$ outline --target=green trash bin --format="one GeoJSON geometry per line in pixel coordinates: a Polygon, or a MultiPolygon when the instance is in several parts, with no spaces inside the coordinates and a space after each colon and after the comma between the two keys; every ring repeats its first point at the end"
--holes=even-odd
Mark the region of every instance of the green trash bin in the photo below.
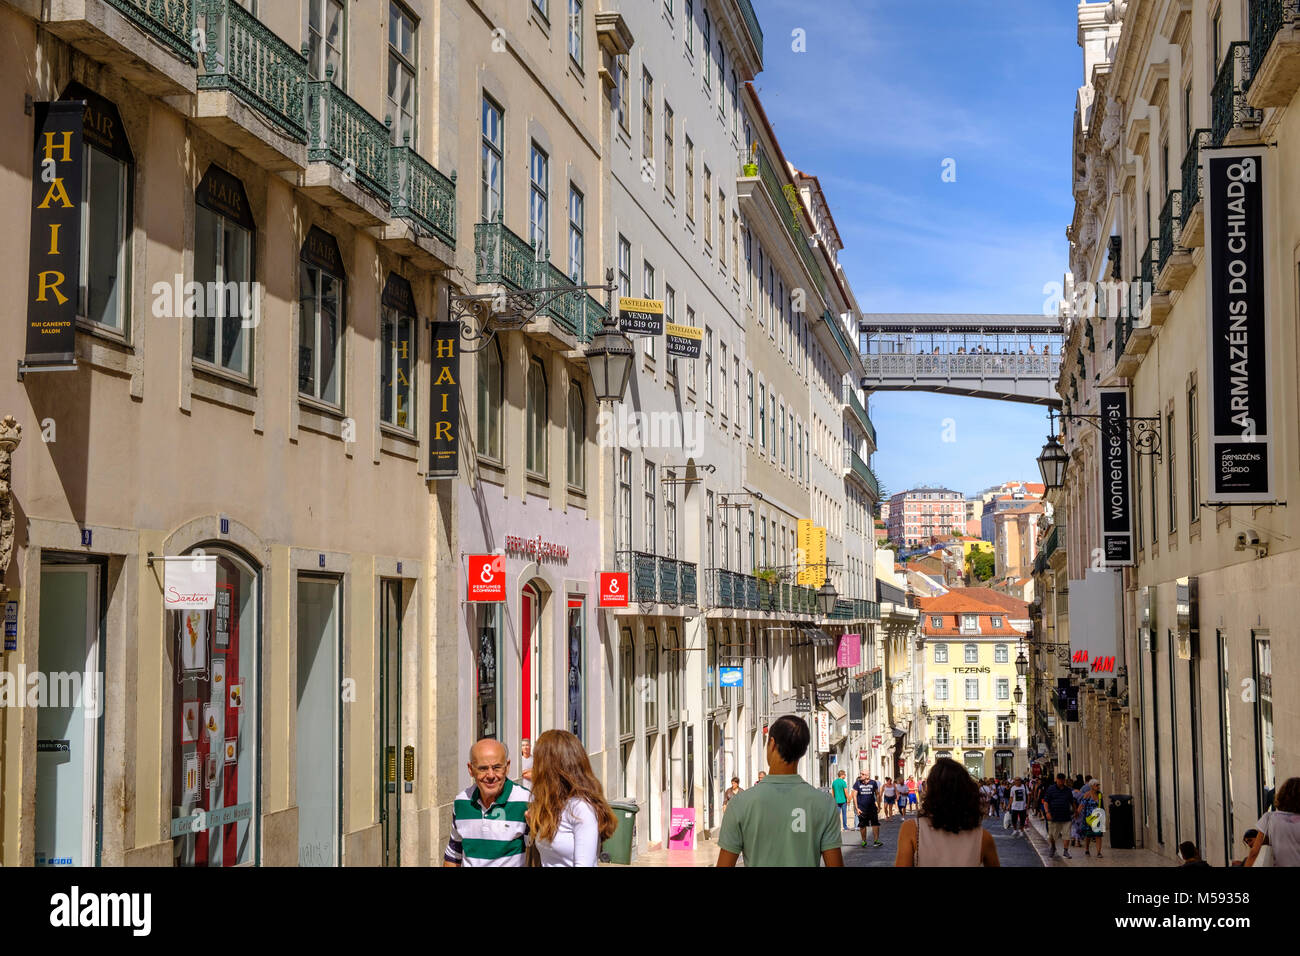
{"type": "Polygon", "coordinates": [[[640,806],[633,800],[625,799],[610,802],[610,806],[618,822],[617,828],[612,836],[602,844],[601,861],[627,865],[631,863],[632,852],[635,830],[635,818],[640,806]]]}

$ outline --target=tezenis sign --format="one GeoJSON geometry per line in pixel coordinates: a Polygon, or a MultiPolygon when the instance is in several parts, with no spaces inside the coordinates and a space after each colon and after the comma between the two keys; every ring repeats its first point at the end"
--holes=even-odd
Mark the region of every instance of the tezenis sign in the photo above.
{"type": "Polygon", "coordinates": [[[35,103],[36,129],[32,183],[30,266],[25,366],[30,367],[75,365],[75,336],[80,287],[81,237],[81,205],[84,158],[83,142],[85,102],[76,100],[35,103]]]}

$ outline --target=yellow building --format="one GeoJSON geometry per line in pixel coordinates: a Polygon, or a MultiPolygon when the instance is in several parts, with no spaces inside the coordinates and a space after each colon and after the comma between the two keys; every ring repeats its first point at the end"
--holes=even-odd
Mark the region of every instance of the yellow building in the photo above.
{"type": "Polygon", "coordinates": [[[920,600],[922,640],[921,661],[923,696],[921,715],[926,722],[925,742],[929,745],[931,760],[946,757],[960,761],[975,777],[1010,776],[1023,772],[1027,764],[1024,715],[1015,664],[1019,642],[1024,633],[1012,624],[1027,619],[1027,604],[990,590],[958,588],[938,597],[920,600]]]}

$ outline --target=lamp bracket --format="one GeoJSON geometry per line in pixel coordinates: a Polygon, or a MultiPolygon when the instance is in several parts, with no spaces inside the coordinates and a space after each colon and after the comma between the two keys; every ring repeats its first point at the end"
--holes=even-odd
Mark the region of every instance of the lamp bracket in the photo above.
{"type": "Polygon", "coordinates": [[[479,294],[454,294],[449,297],[449,317],[460,325],[463,352],[475,353],[486,347],[498,331],[511,331],[523,328],[556,303],[570,296],[585,296],[589,291],[602,290],[612,299],[617,284],[612,281],[599,284],[552,286],[522,290],[502,286],[497,291],[479,294]]]}
{"type": "MultiPolygon", "coordinates": [[[[1162,461],[1161,447],[1160,416],[1143,417],[1130,415],[1126,420],[1130,447],[1140,456],[1154,456],[1157,461],[1162,461]]],[[[1063,421],[1076,420],[1084,422],[1101,431],[1101,415],[1082,413],[1057,413],[1063,421]]]]}

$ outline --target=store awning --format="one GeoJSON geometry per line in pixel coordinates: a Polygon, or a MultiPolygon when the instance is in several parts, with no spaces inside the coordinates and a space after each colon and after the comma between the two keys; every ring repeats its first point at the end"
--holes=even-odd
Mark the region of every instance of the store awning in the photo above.
{"type": "Polygon", "coordinates": [[[821,628],[811,625],[800,625],[801,634],[808,639],[815,645],[820,646],[832,647],[833,648],[837,646],[837,640],[821,628]]]}
{"type": "Polygon", "coordinates": [[[836,700],[831,700],[826,702],[823,706],[835,721],[843,719],[847,716],[847,712],[843,706],[836,700]]]}

